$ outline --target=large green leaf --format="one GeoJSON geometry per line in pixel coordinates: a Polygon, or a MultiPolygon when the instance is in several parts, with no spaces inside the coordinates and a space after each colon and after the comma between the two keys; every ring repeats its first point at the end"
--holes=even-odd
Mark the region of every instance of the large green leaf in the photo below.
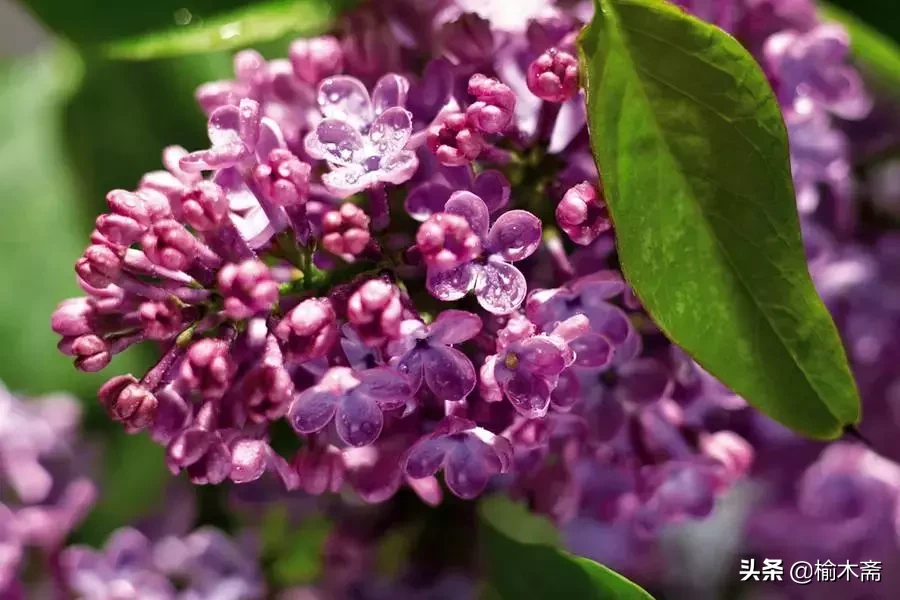
{"type": "Polygon", "coordinates": [[[591,560],[571,554],[557,547],[557,535],[554,527],[547,520],[529,513],[523,506],[514,504],[503,498],[495,497],[482,502],[480,509],[482,532],[489,570],[489,597],[504,600],[548,600],[558,598],[586,600],[654,600],[647,592],[622,576],[591,560]]]}
{"type": "Polygon", "coordinates": [[[849,12],[831,5],[825,4],[820,7],[825,19],[836,21],[845,27],[851,36],[852,50],[854,60],[863,71],[867,75],[877,84],[895,93],[900,92],[900,45],[895,41],[877,30],[849,12]]]}
{"type": "Polygon", "coordinates": [[[82,0],[78,2],[61,2],[57,0],[23,0],[24,4],[53,31],[86,46],[99,48],[108,55],[117,58],[144,59],[237,48],[277,39],[289,34],[314,35],[328,30],[341,10],[352,4],[353,0],[156,0],[148,2],[123,2],[116,0],[82,0]]]}
{"type": "Polygon", "coordinates": [[[626,276],[661,329],[725,384],[773,418],[806,435],[826,439],[839,437],[845,427],[859,421],[859,398],[837,330],[814,288],[805,261],[791,176],[786,129],[778,105],[761,70],[750,55],[732,37],[660,0],[599,0],[594,20],[581,36],[580,44],[591,142],[615,225],[620,260],[626,276]]]}

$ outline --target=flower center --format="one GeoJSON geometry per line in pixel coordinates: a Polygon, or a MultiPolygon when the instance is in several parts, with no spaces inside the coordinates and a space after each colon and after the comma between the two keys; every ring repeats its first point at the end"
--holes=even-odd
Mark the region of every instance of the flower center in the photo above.
{"type": "Polygon", "coordinates": [[[506,356],[504,360],[504,365],[508,368],[512,370],[516,369],[519,364],[519,360],[518,356],[514,353],[510,352],[506,356]]]}

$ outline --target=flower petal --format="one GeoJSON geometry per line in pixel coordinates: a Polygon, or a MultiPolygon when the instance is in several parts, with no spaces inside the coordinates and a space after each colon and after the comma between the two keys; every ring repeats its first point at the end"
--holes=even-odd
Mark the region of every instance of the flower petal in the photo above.
{"type": "Polygon", "coordinates": [[[332,171],[322,175],[322,179],[323,183],[329,191],[342,199],[350,196],[366,189],[373,180],[371,177],[367,177],[364,168],[354,165],[344,167],[340,167],[332,171]]]}
{"type": "Polygon", "coordinates": [[[527,284],[524,276],[514,265],[497,260],[492,260],[481,267],[475,286],[475,294],[480,305],[486,310],[494,314],[508,314],[517,308],[524,300],[527,290],[527,284]]]}
{"type": "Polygon", "coordinates": [[[515,354],[518,359],[518,369],[526,371],[531,374],[542,376],[556,376],[567,366],[566,355],[558,345],[548,336],[536,336],[521,343],[515,354]]]}
{"type": "Polygon", "coordinates": [[[391,183],[395,185],[399,185],[409,180],[415,173],[419,165],[419,160],[415,153],[411,151],[404,151],[383,160],[379,170],[374,173],[380,182],[391,183]]]}
{"type": "Polygon", "coordinates": [[[433,214],[444,211],[444,207],[452,192],[451,188],[443,184],[434,182],[425,182],[413,188],[407,196],[405,202],[405,208],[412,218],[421,222],[426,220],[433,214]]]}
{"type": "Polygon", "coordinates": [[[468,435],[465,442],[455,444],[453,448],[448,454],[445,469],[445,480],[449,489],[457,496],[464,499],[472,499],[478,496],[485,488],[489,480],[499,469],[499,462],[494,455],[492,462],[490,448],[478,439],[468,435]]]}
{"type": "Polygon", "coordinates": [[[614,355],[614,351],[610,342],[603,336],[594,332],[590,332],[581,336],[569,343],[570,348],[576,353],[575,365],[595,368],[604,367],[610,364],[614,355]]]}
{"type": "Polygon", "coordinates": [[[300,433],[308,434],[320,431],[333,419],[340,397],[334,393],[310,388],[299,395],[293,402],[288,412],[288,419],[294,429],[300,433]]]}
{"type": "Polygon", "coordinates": [[[444,211],[465,218],[474,232],[483,240],[487,237],[490,218],[489,212],[485,203],[479,196],[467,191],[457,191],[452,194],[444,206],[444,211]]]}
{"type": "Polygon", "coordinates": [[[521,210],[511,210],[500,216],[491,228],[485,245],[488,252],[499,254],[510,263],[522,260],[533,254],[540,245],[542,238],[542,228],[540,220],[534,215],[529,212],[521,210]]]}
{"type": "Polygon", "coordinates": [[[243,141],[240,134],[241,122],[241,112],[238,106],[230,105],[226,105],[214,110],[209,119],[207,130],[210,141],[213,146],[225,146],[233,144],[243,145],[243,141]]]}
{"type": "Polygon", "coordinates": [[[655,402],[670,394],[674,386],[674,382],[669,371],[659,360],[647,358],[632,361],[621,366],[617,371],[619,378],[619,384],[616,388],[616,398],[620,401],[628,401],[641,404],[645,404],[655,402]]]}
{"type": "Polygon", "coordinates": [[[356,390],[354,390],[344,396],[343,400],[339,403],[335,417],[335,422],[338,435],[345,443],[356,447],[365,446],[371,444],[378,438],[383,426],[383,415],[381,409],[375,399],[356,390]]]}
{"type": "Polygon", "coordinates": [[[428,329],[428,340],[436,344],[451,345],[461,343],[471,339],[477,335],[482,329],[482,321],[479,316],[471,312],[449,309],[441,312],[428,329]]]}
{"type": "Polygon", "coordinates": [[[407,94],[409,90],[409,82],[405,77],[392,73],[388,73],[380,78],[376,83],[373,89],[372,96],[372,103],[375,116],[381,115],[392,108],[405,106],[407,94]]]}
{"type": "Polygon", "coordinates": [[[368,134],[369,139],[374,148],[376,155],[381,156],[390,156],[398,154],[406,146],[412,131],[412,114],[400,107],[393,107],[380,114],[372,124],[368,134]]]}
{"type": "Polygon", "coordinates": [[[360,384],[359,392],[364,394],[375,400],[382,409],[390,410],[404,406],[414,393],[409,380],[391,367],[377,367],[372,369],[368,369],[357,374],[360,384]]]}
{"type": "Polygon", "coordinates": [[[499,377],[503,370],[498,373],[498,382],[509,400],[518,413],[527,418],[543,418],[547,413],[552,391],[549,381],[542,377],[537,376],[523,369],[513,370],[510,377],[499,377]]]}
{"type": "Polygon", "coordinates": [[[324,159],[333,164],[345,166],[355,165],[361,161],[364,147],[363,139],[359,132],[344,120],[326,119],[319,123],[314,131],[307,135],[304,142],[307,153],[314,158],[324,159]]]}
{"type": "Polygon", "coordinates": [[[317,94],[317,102],[325,118],[344,121],[358,130],[362,128],[372,120],[372,104],[366,86],[359,80],[350,76],[337,75],[326,79],[320,83],[317,94]]]}
{"type": "Polygon", "coordinates": [[[404,355],[398,363],[397,366],[398,371],[409,379],[410,385],[413,392],[417,392],[421,386],[423,381],[423,367],[422,352],[418,349],[413,349],[404,355]]]}
{"type": "Polygon", "coordinates": [[[472,191],[483,200],[490,213],[494,213],[507,205],[509,201],[511,186],[503,173],[497,170],[486,170],[479,174],[474,183],[472,191]]]}
{"type": "Polygon", "coordinates": [[[443,301],[453,301],[464,297],[472,288],[476,281],[480,269],[471,262],[450,270],[436,272],[430,269],[427,276],[426,286],[429,292],[436,298],[443,301]]]}
{"type": "Polygon", "coordinates": [[[259,137],[255,150],[257,158],[260,162],[266,161],[272,150],[286,148],[286,143],[281,129],[277,123],[271,119],[264,117],[261,121],[259,137]]]}
{"type": "Polygon", "coordinates": [[[438,399],[445,401],[458,401],[463,399],[474,389],[476,381],[475,371],[471,361],[467,356],[458,350],[444,346],[432,346],[422,352],[425,382],[438,399]]]}
{"type": "Polygon", "coordinates": [[[442,436],[433,438],[424,438],[419,441],[410,449],[404,462],[403,470],[410,477],[416,479],[432,476],[439,470],[443,463],[448,449],[452,447],[452,443],[446,438],[442,436]]]}

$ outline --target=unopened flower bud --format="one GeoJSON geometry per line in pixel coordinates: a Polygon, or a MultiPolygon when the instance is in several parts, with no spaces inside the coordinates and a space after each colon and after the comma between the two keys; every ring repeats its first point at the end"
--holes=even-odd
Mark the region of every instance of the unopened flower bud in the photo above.
{"type": "Polygon", "coordinates": [[[95,313],[93,306],[86,297],[66,299],[58,305],[51,318],[51,327],[54,332],[63,336],[80,336],[92,332],[95,313]]]}
{"type": "Polygon", "coordinates": [[[105,287],[120,277],[122,262],[118,253],[106,245],[95,244],[88,247],[76,263],[75,269],[78,276],[90,285],[99,288],[105,287]]]}
{"type": "Polygon", "coordinates": [[[312,298],[303,301],[288,313],[277,325],[274,332],[279,341],[288,361],[300,363],[325,356],[331,349],[338,339],[337,317],[331,302],[326,299],[312,298]]]}
{"type": "Polygon", "coordinates": [[[347,319],[353,324],[361,339],[367,345],[378,345],[399,335],[403,309],[398,288],[394,285],[382,280],[370,280],[364,284],[355,292],[350,297],[347,308],[347,319]]]}
{"type": "Polygon", "coordinates": [[[171,218],[156,222],[141,240],[142,247],[148,258],[154,263],[165,268],[173,270],[182,270],[190,266],[193,261],[196,240],[184,226],[171,218]]]}
{"type": "Polygon", "coordinates": [[[610,229],[612,225],[606,204],[601,195],[589,182],[583,182],[574,186],[567,191],[558,205],[555,213],[557,221],[561,229],[576,243],[582,245],[587,245],[594,241],[600,234],[610,229]]]}
{"type": "Polygon", "coordinates": [[[220,398],[230,384],[234,374],[235,366],[230,356],[229,344],[223,340],[207,338],[194,343],[188,350],[184,361],[181,367],[180,380],[192,390],[197,392],[204,398],[220,398]]]}
{"type": "Polygon", "coordinates": [[[552,48],[542,54],[530,64],[527,73],[527,84],[530,91],[543,100],[551,102],[564,102],[574,97],[578,91],[578,60],[571,54],[556,48],[552,48]]]}
{"type": "Polygon", "coordinates": [[[463,217],[448,213],[438,213],[433,215],[420,225],[416,238],[417,246],[427,267],[431,269],[446,271],[468,262],[478,257],[482,250],[480,238],[472,230],[469,224],[463,217]]]}
{"type": "Polygon", "coordinates": [[[181,304],[173,298],[165,301],[144,302],[140,307],[138,311],[144,334],[149,339],[160,341],[166,340],[176,337],[182,330],[185,324],[184,311],[181,304]]]}
{"type": "Polygon", "coordinates": [[[467,116],[463,113],[451,113],[443,116],[427,129],[426,142],[428,147],[437,157],[440,163],[446,166],[458,166],[465,165],[476,159],[485,147],[485,142],[481,135],[467,124],[467,116]]]}
{"type": "Polygon", "coordinates": [[[371,239],[369,231],[370,220],[363,210],[351,203],[346,202],[339,209],[330,211],[322,217],[322,247],[331,252],[340,256],[348,255],[353,256],[357,255],[363,251],[371,239]]]}
{"type": "Polygon", "coordinates": [[[257,166],[253,174],[254,179],[264,195],[277,205],[288,207],[305,203],[308,195],[309,181],[311,168],[309,164],[303,162],[288,150],[284,149],[275,149],[267,156],[267,161],[257,166]]]}
{"type": "Polygon", "coordinates": [[[467,108],[466,115],[469,123],[484,133],[500,133],[509,125],[513,118],[516,102],[515,93],[508,86],[493,78],[487,77],[481,74],[475,74],[470,78],[468,86],[468,93],[476,97],[476,101],[467,108]]]}
{"type": "Polygon", "coordinates": [[[158,398],[130,375],[122,375],[110,379],[98,392],[99,399],[114,420],[124,423],[130,432],[136,432],[154,423],[158,406],[158,398]]]}
{"type": "Polygon", "coordinates": [[[91,333],[73,338],[65,338],[57,345],[61,352],[75,358],[75,368],[85,372],[98,372],[107,366],[111,360],[111,355],[108,344],[98,336],[91,333]]]}
{"type": "Polygon", "coordinates": [[[276,304],[279,296],[278,285],[267,266],[257,259],[251,259],[238,264],[228,264],[219,271],[218,281],[219,287],[224,297],[224,312],[230,318],[236,320],[246,319],[257,314],[270,311],[276,304]]]}
{"type": "Polygon", "coordinates": [[[183,191],[173,209],[179,218],[198,231],[204,232],[215,229],[228,214],[228,200],[221,187],[210,181],[202,181],[194,186],[183,191]]]}

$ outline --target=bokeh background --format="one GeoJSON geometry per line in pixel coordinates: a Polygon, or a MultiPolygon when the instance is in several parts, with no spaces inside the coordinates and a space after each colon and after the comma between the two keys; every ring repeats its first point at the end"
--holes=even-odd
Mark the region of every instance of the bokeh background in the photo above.
{"type": "MultiPolygon", "coordinates": [[[[159,167],[160,148],[173,143],[196,149],[205,145],[205,118],[193,101],[193,89],[200,83],[230,76],[231,51],[144,62],[116,61],[80,52],[65,40],[56,39],[14,0],[0,0],[0,283],[0,380],[10,389],[30,396],[65,390],[84,401],[86,435],[98,446],[95,468],[102,489],[98,504],[72,540],[99,546],[111,531],[152,513],[172,487],[172,476],[165,470],[162,450],[143,436],[127,436],[103,413],[95,399],[96,388],[113,373],[142,371],[152,359],[153,348],[141,346],[117,358],[103,374],[91,375],[75,372],[70,361],[55,350],[57,338],[49,329],[49,316],[60,299],[78,294],[72,266],[82,250],[96,215],[103,209],[105,193],[112,188],[132,188],[142,173],[159,167]]],[[[662,592],[667,598],[706,599],[734,597],[744,509],[755,501],[752,486],[744,486],[722,501],[708,521],[674,527],[664,535],[664,582],[654,593],[662,592]]],[[[839,0],[835,2],[900,42],[900,0],[839,0]]],[[[222,491],[199,488],[197,522],[231,528],[222,491]]],[[[314,578],[322,533],[313,527],[308,540],[297,539],[301,548],[288,579],[314,578]]],[[[103,23],[102,1],[54,0],[72,6],[74,14],[103,23]]],[[[284,55],[288,39],[258,47],[266,57],[284,55]]],[[[241,0],[222,0],[238,6],[241,0]]],[[[138,10],[134,27],[140,29],[138,10]]]]}

